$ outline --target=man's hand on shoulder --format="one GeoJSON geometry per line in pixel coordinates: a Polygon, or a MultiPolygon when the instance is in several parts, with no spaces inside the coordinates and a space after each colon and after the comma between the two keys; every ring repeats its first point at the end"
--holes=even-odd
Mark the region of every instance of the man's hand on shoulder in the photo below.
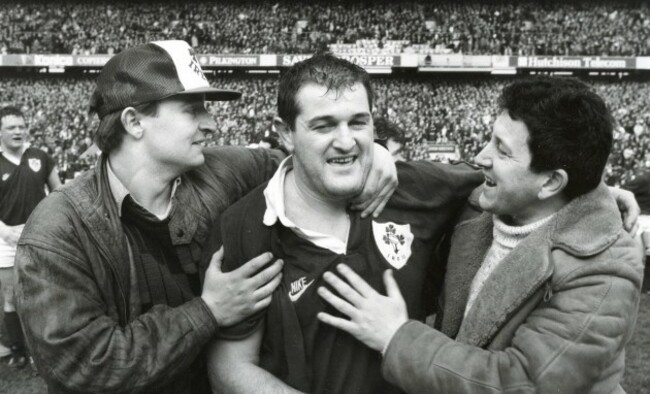
{"type": "Polygon", "coordinates": [[[354,200],[352,204],[353,209],[362,211],[361,216],[365,217],[371,214],[375,217],[380,215],[398,185],[398,180],[396,167],[390,152],[380,145],[375,143],[374,146],[374,156],[372,166],[364,184],[363,190],[354,200]]]}
{"type": "Polygon", "coordinates": [[[640,215],[641,211],[633,193],[627,190],[611,187],[609,187],[610,194],[613,196],[617,203],[623,221],[624,229],[634,237],[637,233],[639,229],[638,219],[640,215]]]}
{"type": "Polygon", "coordinates": [[[279,284],[282,276],[282,260],[277,260],[264,270],[260,270],[274,259],[270,253],[265,253],[254,258],[234,271],[226,273],[222,272],[221,267],[223,256],[223,247],[212,256],[212,258],[206,273],[201,297],[210,309],[219,326],[230,326],[238,323],[269,305],[272,293],[279,284]]]}

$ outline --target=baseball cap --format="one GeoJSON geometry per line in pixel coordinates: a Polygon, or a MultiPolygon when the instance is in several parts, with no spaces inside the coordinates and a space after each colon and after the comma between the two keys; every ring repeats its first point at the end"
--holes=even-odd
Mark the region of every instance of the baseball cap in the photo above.
{"type": "Polygon", "coordinates": [[[238,99],[242,93],[232,90],[218,89],[210,86],[191,47],[184,41],[176,40],[158,41],[126,49],[111,58],[104,66],[97,80],[97,86],[90,100],[90,110],[98,113],[100,119],[108,114],[125,108],[178,95],[201,94],[209,101],[226,101],[238,99]]]}

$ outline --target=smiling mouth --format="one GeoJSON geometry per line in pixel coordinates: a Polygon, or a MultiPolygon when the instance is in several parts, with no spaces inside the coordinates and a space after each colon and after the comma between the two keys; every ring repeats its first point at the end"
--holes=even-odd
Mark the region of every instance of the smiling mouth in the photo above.
{"type": "Polygon", "coordinates": [[[486,186],[491,187],[492,187],[496,186],[496,182],[486,175],[485,176],[485,182],[486,186]]]}
{"type": "Polygon", "coordinates": [[[356,156],[348,156],[344,157],[340,157],[328,159],[327,162],[328,164],[339,165],[349,165],[355,162],[357,158],[356,156]]]}

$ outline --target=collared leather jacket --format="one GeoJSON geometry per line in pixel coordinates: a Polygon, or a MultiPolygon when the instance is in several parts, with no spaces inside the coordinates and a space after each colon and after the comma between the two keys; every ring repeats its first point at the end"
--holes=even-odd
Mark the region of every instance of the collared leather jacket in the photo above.
{"type": "Polygon", "coordinates": [[[388,346],[382,365],[384,377],[409,392],[472,393],[510,392],[515,393],[612,393],[623,392],[619,384],[624,371],[625,346],[633,333],[639,301],[643,269],[641,246],[624,231],[616,204],[602,184],[595,190],[573,200],[559,211],[550,221],[523,240],[500,263],[485,282],[467,316],[463,316],[472,280],[492,242],[492,215],[487,213],[458,225],[453,236],[445,281],[440,332],[415,321],[408,321],[398,330],[388,346]]]}
{"type": "MultiPolygon", "coordinates": [[[[136,271],[106,175],[106,159],[102,157],[95,168],[50,194],[36,209],[28,221],[19,242],[16,261],[18,310],[23,324],[28,344],[40,375],[45,379],[50,392],[166,392],[188,376],[188,369],[217,330],[217,324],[207,306],[200,297],[175,308],[158,304],[147,312],[141,314],[136,271]]],[[[236,147],[205,149],[205,164],[182,175],[180,184],[173,198],[169,226],[172,241],[182,263],[201,265],[207,252],[212,254],[218,245],[209,245],[209,230],[224,209],[271,176],[282,156],[266,150],[252,150],[236,147]]]]}

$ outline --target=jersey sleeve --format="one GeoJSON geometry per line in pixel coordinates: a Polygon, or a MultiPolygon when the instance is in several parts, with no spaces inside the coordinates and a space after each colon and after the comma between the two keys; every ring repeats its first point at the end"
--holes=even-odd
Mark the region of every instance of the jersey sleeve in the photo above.
{"type": "MultiPolygon", "coordinates": [[[[239,268],[253,258],[270,250],[270,230],[262,222],[265,205],[263,193],[266,184],[263,184],[225,211],[221,218],[220,235],[224,249],[222,268],[223,272],[230,272],[239,268]]],[[[223,339],[241,339],[250,336],[263,322],[267,310],[263,310],[232,326],[220,328],[218,336],[223,339]]]]}
{"type": "Polygon", "coordinates": [[[481,172],[466,163],[446,164],[428,161],[416,161],[412,162],[401,162],[397,163],[399,186],[390,205],[400,209],[432,210],[449,205],[462,206],[475,188],[483,182],[484,177],[481,172]]]}
{"type": "Polygon", "coordinates": [[[49,175],[55,167],[55,162],[53,158],[49,155],[44,152],[44,160],[46,168],[46,176],[50,177],[49,176],[49,175]]]}

